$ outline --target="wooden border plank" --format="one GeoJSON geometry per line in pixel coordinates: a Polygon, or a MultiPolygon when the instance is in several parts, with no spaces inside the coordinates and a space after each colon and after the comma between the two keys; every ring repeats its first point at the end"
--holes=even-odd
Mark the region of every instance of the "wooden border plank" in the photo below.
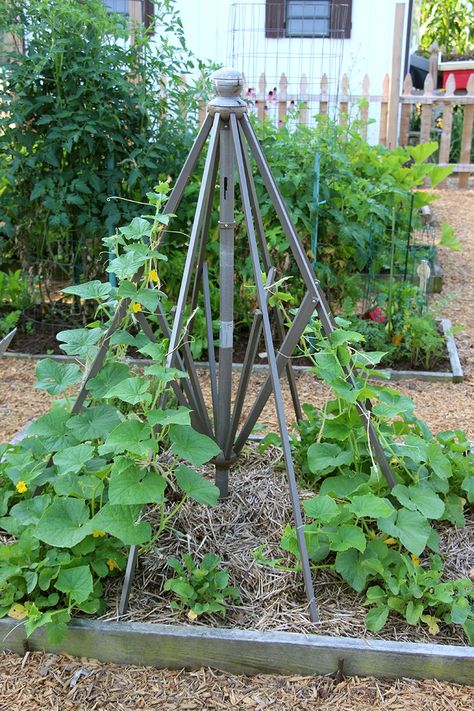
{"type": "MultiPolygon", "coordinates": [[[[450,319],[441,319],[440,321],[445,340],[451,367],[451,372],[403,370],[396,370],[388,368],[382,368],[378,369],[381,373],[388,374],[393,381],[413,379],[436,382],[440,381],[461,382],[465,379],[452,330],[450,319]]],[[[31,354],[19,352],[7,351],[0,357],[7,358],[38,361],[47,358],[57,361],[73,363],[82,362],[80,358],[73,356],[52,354],[54,355],[31,354]]],[[[309,372],[313,370],[312,366],[306,366],[292,365],[293,369],[297,372],[309,372]]],[[[135,358],[126,358],[125,361],[131,365],[144,365],[143,360],[135,358]]],[[[268,365],[264,363],[253,365],[254,371],[268,371],[268,365]]],[[[209,364],[205,362],[196,362],[196,369],[209,369],[209,364]]],[[[242,363],[233,363],[232,367],[236,372],[242,369],[242,363]]]]}
{"type": "MultiPolygon", "coordinates": [[[[37,630],[29,639],[29,649],[95,658],[101,661],[173,669],[194,669],[205,666],[233,673],[250,675],[262,673],[310,675],[335,673],[339,659],[344,659],[344,673],[350,676],[405,677],[420,679],[435,679],[474,685],[474,648],[468,647],[396,642],[373,639],[344,638],[292,633],[138,623],[93,621],[77,619],[70,623],[66,640],[59,646],[47,644],[43,631],[37,630]]],[[[3,618],[0,622],[1,649],[23,654],[24,629],[22,623],[3,618]]]]}
{"type": "Polygon", "coordinates": [[[452,378],[453,382],[461,382],[464,380],[464,376],[458,353],[452,330],[452,325],[449,319],[441,319],[441,325],[446,342],[452,373],[453,374],[452,378]]]}

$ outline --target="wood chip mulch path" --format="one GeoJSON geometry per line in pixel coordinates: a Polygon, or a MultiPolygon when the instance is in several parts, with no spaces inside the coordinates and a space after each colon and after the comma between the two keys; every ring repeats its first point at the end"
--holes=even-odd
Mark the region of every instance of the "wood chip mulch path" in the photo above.
{"type": "MultiPolygon", "coordinates": [[[[41,710],[134,711],[140,709],[184,710],[273,709],[277,711],[315,709],[322,711],[376,711],[384,709],[392,711],[474,711],[474,687],[431,681],[419,682],[407,679],[391,681],[355,677],[336,683],[331,677],[238,676],[206,669],[195,671],[172,671],[123,666],[36,652],[27,654],[22,658],[12,654],[0,654],[0,710],[19,711],[37,711],[41,710]]],[[[437,220],[449,222],[455,229],[463,248],[463,254],[440,250],[445,275],[443,297],[447,294],[450,298],[442,313],[462,328],[456,339],[466,378],[462,384],[418,383],[414,381],[395,386],[415,400],[418,414],[435,430],[461,427],[474,440],[473,396],[474,392],[474,238],[474,191],[442,190],[433,211],[437,220]]],[[[47,394],[32,390],[35,364],[27,361],[4,359],[0,369],[0,441],[6,441],[32,419],[48,409],[50,399],[47,394]]],[[[327,395],[308,375],[300,376],[301,400],[320,403],[327,395]]],[[[270,427],[275,424],[271,406],[264,412],[264,420],[270,427]]]]}
{"type": "Polygon", "coordinates": [[[17,711],[31,711],[51,709],[58,711],[135,711],[139,709],[167,711],[227,711],[231,709],[290,711],[380,711],[471,711],[474,707],[474,688],[434,681],[392,680],[352,677],[337,683],[329,677],[271,676],[260,675],[252,677],[237,676],[208,669],[187,672],[102,664],[92,659],[76,659],[66,656],[59,657],[37,652],[23,658],[8,656],[0,657],[0,710],[17,711]]]}

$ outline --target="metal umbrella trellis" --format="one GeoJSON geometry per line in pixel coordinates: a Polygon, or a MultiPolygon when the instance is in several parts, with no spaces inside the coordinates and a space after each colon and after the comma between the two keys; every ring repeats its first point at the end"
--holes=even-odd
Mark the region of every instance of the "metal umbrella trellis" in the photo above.
{"type": "MultiPolygon", "coordinates": [[[[160,333],[156,334],[143,313],[136,313],[136,319],[146,336],[155,343],[160,337],[170,339],[166,365],[185,371],[188,377],[170,384],[178,403],[191,410],[191,421],[195,429],[213,439],[222,451],[214,460],[216,481],[222,499],[229,495],[229,470],[238,457],[269,398],[273,392],[288,480],[309,614],[313,622],[319,619],[311,573],[280,381],[284,371],[288,379],[296,418],[302,415],[290,358],[315,312],[325,334],[330,335],[334,329],[334,322],[327,302],[314,275],[310,262],[301,245],[289,215],[248,118],[246,104],[239,96],[243,86],[243,75],[232,69],[220,69],[212,75],[217,95],[208,105],[208,113],[166,204],[165,213],[175,214],[188,181],[208,139],[209,143],[178,297],[171,327],[161,306],[156,310],[160,333]],[[276,280],[276,272],[268,249],[249,156],[254,160],[288,241],[291,252],[305,284],[306,292],[291,324],[286,327],[281,310],[270,308],[268,301],[269,289],[276,280]],[[231,397],[234,332],[233,316],[234,302],[235,175],[238,180],[258,303],[249,336],[235,399],[231,397]],[[192,330],[192,318],[185,322],[185,311],[188,304],[195,311],[201,293],[203,298],[207,332],[212,406],[212,418],[209,415],[188,342],[192,330]],[[215,354],[206,250],[216,182],[219,186],[220,331],[218,360],[215,354]],[[262,332],[268,357],[269,373],[241,425],[242,410],[249,395],[249,383],[262,332]],[[273,336],[271,314],[280,343],[276,349],[273,336]]],[[[125,298],[120,302],[97,355],[90,367],[72,410],[73,415],[80,411],[86,402],[88,381],[98,373],[105,359],[110,338],[119,327],[131,301],[125,298]]],[[[379,465],[391,487],[394,483],[393,475],[370,418],[370,404],[356,403],[379,465]]],[[[119,608],[121,615],[126,611],[137,561],[138,547],[132,545],[129,555],[119,608]]],[[[349,383],[356,384],[348,368],[345,374],[349,383]]]]}

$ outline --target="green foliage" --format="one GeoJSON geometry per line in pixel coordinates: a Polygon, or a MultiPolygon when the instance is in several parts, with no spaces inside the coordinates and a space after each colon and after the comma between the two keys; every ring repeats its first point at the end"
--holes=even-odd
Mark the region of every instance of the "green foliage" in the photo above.
{"type": "Polygon", "coordinates": [[[422,0],[420,11],[420,47],[425,50],[429,50],[430,46],[435,42],[444,49],[443,54],[448,54],[458,53],[464,55],[471,52],[474,48],[474,3],[470,0],[422,0]]]}
{"type": "Polygon", "coordinates": [[[208,552],[198,566],[189,554],[184,554],[182,563],[178,560],[173,558],[168,560],[168,566],[175,571],[174,577],[167,580],[164,586],[164,591],[171,591],[179,600],[170,602],[172,607],[188,609],[188,616],[192,621],[204,614],[219,613],[225,616],[227,600],[240,601],[240,592],[235,588],[228,586],[229,578],[228,572],[221,569],[221,562],[218,556],[208,552]]]}
{"type": "Polygon", "coordinates": [[[19,259],[25,268],[34,264],[37,273],[69,278],[103,273],[104,263],[101,253],[101,239],[118,225],[130,220],[134,212],[134,204],[115,197],[143,201],[151,180],[177,174],[190,141],[190,135],[181,117],[185,104],[192,111],[195,104],[192,91],[187,90],[180,77],[190,71],[195,63],[186,47],[181,23],[172,0],[165,0],[155,5],[157,35],[153,43],[151,33],[140,26],[134,29],[132,42],[127,19],[108,12],[101,0],[74,2],[67,0],[4,0],[0,5],[0,31],[14,33],[18,50],[10,53],[1,86],[3,111],[0,120],[0,170],[2,186],[0,245],[5,257],[19,259]]]}
{"type": "Polygon", "coordinates": [[[434,314],[426,303],[426,297],[420,294],[418,287],[408,282],[403,282],[392,279],[388,283],[379,285],[376,299],[363,317],[355,315],[355,303],[348,298],[343,302],[342,314],[352,328],[364,336],[364,347],[369,351],[384,351],[383,356],[380,360],[384,366],[426,370],[434,370],[439,362],[446,356],[445,340],[434,314]]]}
{"type": "MultiPolygon", "coordinates": [[[[370,608],[365,621],[368,629],[376,633],[384,626],[390,613],[400,615],[411,625],[422,623],[435,635],[441,622],[461,625],[472,643],[474,583],[471,579],[448,579],[444,574],[436,523],[445,522],[459,527],[464,525],[464,507],[474,502],[474,457],[468,437],[458,430],[433,435],[425,423],[415,417],[413,403],[405,396],[390,388],[373,385],[367,381],[374,368],[365,364],[355,344],[361,339],[340,327],[329,339],[320,337],[313,355],[316,375],[328,384],[335,398],[319,410],[309,405],[304,406],[305,418],[298,423],[298,435],[292,442],[295,461],[305,485],[318,493],[303,503],[307,521],[304,531],[312,564],[333,568],[357,593],[366,592],[365,604],[370,608]],[[372,399],[371,420],[397,483],[390,489],[377,461],[357,406],[368,398],[372,399]],[[348,380],[350,355],[358,365],[353,384],[348,380]]],[[[295,529],[287,525],[281,541],[282,549],[299,556],[295,529]]],[[[374,362],[378,362],[380,354],[374,354],[374,362]]]]}
{"type": "MultiPolygon", "coordinates": [[[[195,469],[221,452],[214,442],[190,427],[190,411],[183,406],[173,410],[170,383],[187,376],[176,369],[164,366],[167,342],[154,343],[144,335],[134,340],[145,354],[159,361],[152,365],[144,358],[144,375],[135,375],[123,361],[123,344],[111,343],[104,368],[88,383],[83,411],[73,415],[67,390],[84,379],[82,366],[45,360],[38,363],[36,387],[63,398],[54,402],[51,410],[31,423],[26,438],[16,445],[4,445],[0,458],[0,615],[25,620],[27,635],[44,624],[49,641],[60,642],[73,611],[95,614],[104,610],[103,590],[104,579],[125,569],[124,546],[139,545],[145,550],[153,546],[187,500],[193,500],[199,505],[216,505],[219,489],[195,469]],[[143,517],[143,507],[154,514],[158,523],[155,531],[143,517]],[[167,392],[168,409],[161,407],[167,392]]],[[[155,215],[135,220],[105,241],[119,258],[136,253],[137,243],[145,234],[149,242],[143,254],[141,279],[124,270],[117,287],[95,281],[68,290],[83,299],[94,299],[100,309],[111,302],[118,303],[120,292],[134,295],[119,327],[123,335],[128,332],[138,310],[155,310],[148,293],[158,291],[157,266],[162,256],[158,249],[164,222],[160,209],[169,185],[160,184],[152,195],[155,215]]],[[[237,593],[227,586],[227,577],[211,556],[193,574],[194,583],[204,574],[191,605],[199,612],[220,611],[227,597],[235,598],[237,593]]],[[[60,333],[63,350],[90,360],[100,345],[113,316],[113,307],[107,323],[60,333]]]]}

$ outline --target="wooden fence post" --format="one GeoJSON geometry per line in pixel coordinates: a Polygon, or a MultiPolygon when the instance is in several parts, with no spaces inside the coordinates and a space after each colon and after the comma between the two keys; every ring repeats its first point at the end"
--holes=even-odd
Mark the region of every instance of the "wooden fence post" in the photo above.
{"type": "MultiPolygon", "coordinates": [[[[439,163],[449,163],[451,140],[453,117],[453,101],[446,101],[443,106],[443,124],[440,142],[439,155],[439,163]]],[[[446,83],[446,92],[445,97],[453,99],[455,88],[455,79],[453,74],[450,74],[446,83]]],[[[446,179],[439,184],[441,188],[446,185],[446,179]]]]}
{"type": "Polygon", "coordinates": [[[266,80],[265,75],[263,72],[260,76],[259,82],[258,93],[256,102],[257,106],[257,115],[259,120],[263,121],[265,117],[266,97],[266,80]]]}
{"type": "Polygon", "coordinates": [[[390,84],[389,75],[386,73],[383,80],[380,114],[379,143],[384,146],[388,145],[387,144],[387,132],[388,110],[388,106],[389,88],[390,84]]]}
{"type": "MultiPolygon", "coordinates": [[[[420,143],[422,143],[430,141],[433,109],[433,102],[431,101],[426,103],[421,103],[421,115],[420,138],[420,143]]],[[[423,96],[433,96],[433,80],[431,75],[427,74],[424,84],[423,96]]]]}
{"type": "Polygon", "coordinates": [[[341,83],[341,94],[339,106],[339,125],[346,125],[348,121],[349,105],[349,79],[347,74],[345,73],[342,78],[341,83]]]}
{"type": "MultiPolygon", "coordinates": [[[[474,103],[464,104],[464,111],[462,137],[461,146],[460,161],[463,165],[471,162],[471,154],[473,130],[474,118],[474,103]]],[[[461,172],[459,175],[458,182],[459,188],[468,188],[469,172],[461,172]]],[[[474,74],[471,74],[467,86],[467,96],[474,100],[474,74]]]]}
{"type": "Polygon", "coordinates": [[[300,99],[301,105],[299,111],[299,120],[300,124],[307,125],[308,121],[308,82],[306,74],[303,73],[301,77],[300,84],[300,99]]]}
{"type": "MultiPolygon", "coordinates": [[[[402,103],[399,136],[399,145],[404,146],[408,145],[410,114],[412,107],[412,105],[408,103],[402,103]]],[[[403,85],[403,96],[411,96],[413,87],[412,76],[408,73],[405,78],[403,85]]]]}
{"type": "Polygon", "coordinates": [[[392,59],[388,121],[387,142],[389,148],[395,148],[397,144],[398,123],[399,97],[401,70],[401,62],[403,39],[403,33],[405,10],[405,3],[397,3],[395,9],[395,15],[393,41],[392,59]]]}
{"type": "Polygon", "coordinates": [[[281,125],[284,121],[287,114],[287,92],[288,82],[285,73],[282,73],[280,79],[279,85],[278,100],[278,124],[281,125]]]}
{"type": "Polygon", "coordinates": [[[438,64],[439,46],[437,42],[434,42],[429,49],[430,53],[429,68],[429,72],[433,80],[433,87],[437,89],[438,75],[438,64]]]}
{"type": "Polygon", "coordinates": [[[320,92],[319,115],[327,115],[328,111],[328,78],[325,72],[321,78],[320,88],[320,92]]]}
{"type": "Polygon", "coordinates": [[[366,73],[362,83],[362,102],[360,110],[360,120],[363,122],[360,128],[360,135],[363,139],[367,140],[367,125],[369,114],[370,79],[366,73]]]}

